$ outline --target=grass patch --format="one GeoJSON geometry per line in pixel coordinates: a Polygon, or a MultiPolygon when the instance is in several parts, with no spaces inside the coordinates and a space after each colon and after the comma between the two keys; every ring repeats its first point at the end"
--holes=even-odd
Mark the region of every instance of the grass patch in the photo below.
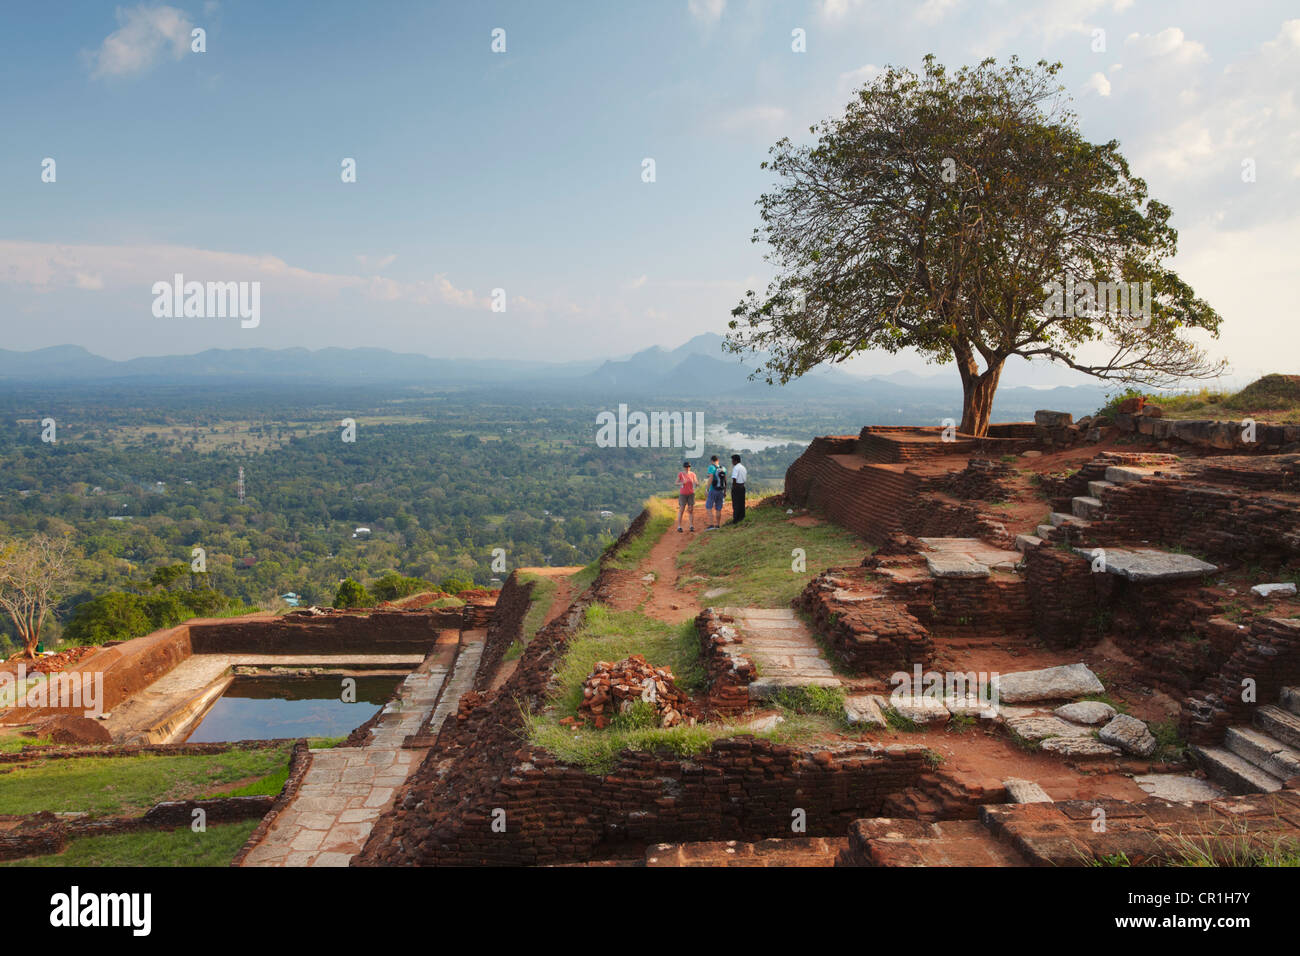
{"type": "Polygon", "coordinates": [[[346,735],[345,736],[329,737],[311,737],[307,738],[309,749],[331,749],[338,746],[348,739],[346,735]]]}
{"type": "Polygon", "coordinates": [[[1161,722],[1148,724],[1148,728],[1157,741],[1157,748],[1153,757],[1163,762],[1177,762],[1182,760],[1188,746],[1178,733],[1177,720],[1169,719],[1161,722]]]}
{"type": "Polygon", "coordinates": [[[678,685],[692,696],[703,689],[705,678],[693,620],[674,626],[631,611],[615,611],[598,604],[588,607],[582,627],[569,642],[562,660],[556,667],[553,693],[549,704],[541,714],[525,714],[527,738],[554,753],[559,759],[598,774],[614,768],[623,750],[665,750],[683,758],[708,748],[716,738],[736,732],[723,725],[678,726],[666,729],[658,727],[652,718],[634,707],[629,714],[619,715],[602,731],[591,727],[571,728],[560,726],[559,719],[578,715],[582,684],[598,661],[615,661],[641,653],[652,666],[670,668],[678,685]]]}
{"type": "Polygon", "coordinates": [[[608,567],[627,570],[635,569],[669,528],[673,527],[676,513],[675,506],[677,497],[670,498],[652,498],[647,500],[645,507],[650,513],[648,520],[641,533],[628,541],[622,549],[610,557],[607,563],[608,567]]]}
{"type": "Polygon", "coordinates": [[[16,733],[11,735],[0,736],[0,753],[9,753],[21,751],[24,747],[33,746],[49,746],[54,744],[52,738],[35,738],[22,736],[16,733]]]}
{"type": "Polygon", "coordinates": [[[32,762],[0,775],[0,813],[25,814],[48,810],[58,812],[86,812],[96,815],[136,815],[161,801],[194,799],[223,785],[258,777],[244,788],[250,793],[269,792],[253,789],[265,778],[272,778],[264,786],[280,782],[271,793],[280,791],[287,773],[290,745],[254,750],[234,749],[222,753],[198,755],[118,757],[86,757],[32,762]]]}
{"type": "Polygon", "coordinates": [[[676,625],[655,620],[633,611],[616,611],[594,603],[587,609],[583,625],[568,644],[563,659],[555,670],[555,682],[559,689],[552,700],[559,717],[578,715],[578,706],[582,700],[581,685],[598,661],[618,661],[632,654],[642,654],[653,667],[669,667],[679,687],[693,696],[704,688],[705,675],[700,659],[700,644],[692,619],[676,625]]]}
{"type": "Polygon", "coordinates": [[[881,709],[887,725],[891,730],[906,732],[914,732],[923,729],[921,725],[914,720],[900,713],[892,707],[887,706],[881,709]]]}
{"type": "Polygon", "coordinates": [[[820,570],[830,567],[859,564],[872,549],[866,542],[849,532],[831,523],[809,526],[795,525],[780,507],[754,507],[740,525],[724,525],[720,531],[705,534],[678,557],[678,565],[705,579],[698,587],[702,591],[720,587],[727,587],[726,602],[730,605],[756,607],[786,607],[820,570]],[[804,571],[795,571],[795,549],[802,549],[804,571]]]}
{"type": "Polygon", "coordinates": [[[71,841],[64,852],[56,855],[8,861],[0,864],[9,867],[136,867],[155,866],[178,867],[213,867],[228,866],[260,821],[252,820],[209,826],[205,832],[196,833],[185,827],[170,831],[148,831],[102,836],[85,837],[71,841]]]}
{"type": "MultiPolygon", "coordinates": [[[[521,640],[516,642],[519,646],[519,651],[514,656],[521,654],[523,649],[533,638],[544,623],[558,587],[556,580],[552,577],[533,574],[522,574],[519,580],[532,583],[530,594],[530,605],[524,617],[521,628],[521,640]]],[[[509,652],[514,649],[514,644],[507,651],[506,659],[512,659],[509,652]]]]}
{"type": "Polygon", "coordinates": [[[1300,422],[1300,375],[1269,374],[1236,392],[1217,391],[1204,387],[1197,390],[1173,394],[1143,393],[1133,388],[1110,398],[1102,413],[1112,413],[1119,402],[1142,394],[1148,402],[1159,405],[1167,418],[1190,419],[1231,419],[1245,417],[1255,417],[1268,421],[1290,423],[1300,422]]]}
{"type": "Polygon", "coordinates": [[[787,710],[797,714],[810,714],[823,716],[837,721],[843,721],[844,715],[845,693],[841,687],[809,687],[781,688],[769,702],[783,710],[787,710]]]}

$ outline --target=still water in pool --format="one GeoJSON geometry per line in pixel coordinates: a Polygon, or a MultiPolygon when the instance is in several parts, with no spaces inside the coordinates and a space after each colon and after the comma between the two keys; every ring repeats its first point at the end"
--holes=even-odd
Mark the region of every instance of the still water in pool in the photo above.
{"type": "Polygon", "coordinates": [[[346,703],[341,700],[343,685],[341,676],[315,678],[284,678],[274,677],[236,678],[187,739],[191,742],[219,742],[250,739],[344,736],[373,716],[381,705],[388,701],[402,678],[394,677],[356,677],[356,702],[346,703]]]}

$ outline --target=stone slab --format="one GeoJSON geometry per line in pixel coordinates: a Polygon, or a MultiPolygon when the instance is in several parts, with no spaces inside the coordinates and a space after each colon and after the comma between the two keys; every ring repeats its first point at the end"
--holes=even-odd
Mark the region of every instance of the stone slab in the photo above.
{"type": "Polygon", "coordinates": [[[1084,663],[999,675],[996,682],[999,703],[1014,703],[1060,699],[1071,699],[1104,692],[1104,685],[1084,663]]]}
{"type": "Polygon", "coordinates": [[[1186,554],[1149,549],[1087,548],[1074,548],[1075,552],[1093,563],[1100,555],[1106,572],[1137,582],[1152,582],[1202,577],[1218,570],[1217,566],[1186,554]]]}

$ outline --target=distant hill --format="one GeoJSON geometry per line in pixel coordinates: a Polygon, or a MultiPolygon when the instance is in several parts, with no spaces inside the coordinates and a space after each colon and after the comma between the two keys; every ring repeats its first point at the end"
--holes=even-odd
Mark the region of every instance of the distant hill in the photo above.
{"type": "MultiPolygon", "coordinates": [[[[190,355],[146,357],[114,362],[75,346],[59,346],[28,352],[0,350],[0,387],[119,384],[296,385],[358,385],[465,389],[488,388],[503,395],[525,393],[559,400],[596,401],[608,405],[649,400],[771,402],[793,400],[852,405],[863,423],[900,424],[937,422],[960,412],[960,390],[956,375],[921,376],[903,371],[875,377],[856,376],[836,367],[819,368],[780,388],[748,376],[761,362],[761,357],[742,358],[723,351],[723,336],[706,332],[673,349],[650,347],[623,359],[564,363],[444,359],[376,348],[270,349],[210,350],[190,355]]],[[[1093,412],[1104,402],[1107,389],[1100,384],[1046,389],[1003,387],[996,396],[994,415],[1001,420],[1027,420],[1037,409],[1052,408],[1080,415],[1093,412]]]]}

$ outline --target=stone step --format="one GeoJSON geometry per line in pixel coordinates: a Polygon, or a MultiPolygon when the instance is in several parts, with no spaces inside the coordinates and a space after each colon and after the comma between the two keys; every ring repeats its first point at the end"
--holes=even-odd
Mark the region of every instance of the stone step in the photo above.
{"type": "Polygon", "coordinates": [[[1088,491],[1089,495],[1096,498],[1100,498],[1103,491],[1107,489],[1115,487],[1115,483],[1103,480],[1088,481],[1088,491]]]}
{"type": "Polygon", "coordinates": [[[1287,710],[1271,705],[1262,705],[1256,712],[1254,720],[1255,727],[1293,749],[1300,749],[1300,716],[1287,710]]]}
{"type": "Polygon", "coordinates": [[[1108,466],[1105,473],[1105,479],[1114,484],[1122,484],[1140,481],[1155,474],[1155,469],[1135,466],[1108,466]]]}
{"type": "Polygon", "coordinates": [[[1282,789],[1282,781],[1231,751],[1218,747],[1192,746],[1191,751],[1209,778],[1234,794],[1269,793],[1282,789]]]}
{"type": "Polygon", "coordinates": [[[1055,526],[1051,524],[1039,524],[1036,529],[1036,536],[1041,539],[1046,539],[1049,537],[1055,526]]]}
{"type": "Polygon", "coordinates": [[[1064,525],[1083,527],[1089,526],[1090,522],[1074,515],[1061,512],[1052,512],[1049,517],[1050,524],[1055,527],[1060,527],[1064,525]]]}
{"type": "Polygon", "coordinates": [[[1300,775],[1300,754],[1271,736],[1253,728],[1241,726],[1228,728],[1225,735],[1224,744],[1227,749],[1249,761],[1269,773],[1284,781],[1300,775]]]}
{"type": "Polygon", "coordinates": [[[1072,512],[1075,517],[1087,520],[1100,518],[1103,507],[1101,501],[1095,497],[1085,496],[1077,496],[1072,499],[1072,512]]]}
{"type": "Polygon", "coordinates": [[[1032,781],[1016,778],[1009,778],[1003,782],[1012,803],[1022,804],[1029,803],[1052,803],[1052,799],[1038,783],[1032,781]]]}
{"type": "Polygon", "coordinates": [[[1283,687],[1280,692],[1279,701],[1279,707],[1299,716],[1300,716],[1300,687],[1283,687]]]}
{"type": "Polygon", "coordinates": [[[1017,551],[1024,553],[1035,548],[1043,543],[1043,538],[1035,535],[1025,534],[1017,534],[1015,541],[1015,547],[1017,551]]]}

